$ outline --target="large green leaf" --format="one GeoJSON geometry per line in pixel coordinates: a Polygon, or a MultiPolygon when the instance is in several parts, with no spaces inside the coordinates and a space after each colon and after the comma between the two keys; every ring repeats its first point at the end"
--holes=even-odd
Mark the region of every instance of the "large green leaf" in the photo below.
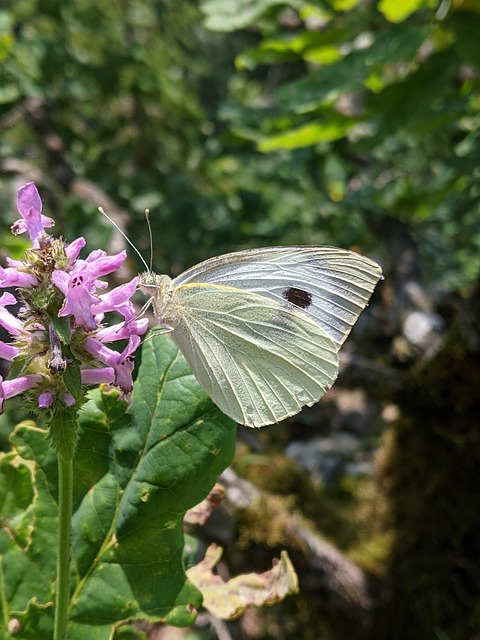
{"type": "MultiPolygon", "coordinates": [[[[203,597],[186,576],[183,561],[183,518],[186,511],[205,497],[233,456],[236,429],[231,420],[223,416],[199,387],[183,358],[169,338],[165,336],[147,340],[129,414],[127,403],[119,400],[117,392],[94,391],[80,412],[79,437],[74,463],[75,467],[73,534],[74,566],[69,639],[109,638],[115,624],[128,619],[147,619],[175,625],[191,624],[203,597]]],[[[52,631],[52,586],[54,582],[57,520],[57,474],[56,459],[43,431],[29,424],[18,425],[12,440],[17,451],[3,457],[5,472],[0,483],[0,496],[8,520],[0,537],[5,592],[11,617],[16,617],[24,627],[18,638],[50,638],[52,631]],[[41,617],[43,631],[36,636],[30,634],[41,617]],[[25,540],[25,522],[32,526],[31,539],[25,540]],[[35,495],[32,509],[29,498],[35,495]]]]}
{"type": "Polygon", "coordinates": [[[3,619],[0,623],[0,630],[5,630],[10,620],[19,620],[23,630],[17,637],[49,640],[52,635],[53,586],[55,578],[56,564],[55,552],[57,532],[56,475],[56,461],[54,453],[47,441],[46,432],[37,428],[31,423],[20,423],[11,438],[15,450],[2,456],[0,460],[0,501],[2,509],[2,526],[0,530],[0,552],[3,604],[2,609],[3,619]]]}

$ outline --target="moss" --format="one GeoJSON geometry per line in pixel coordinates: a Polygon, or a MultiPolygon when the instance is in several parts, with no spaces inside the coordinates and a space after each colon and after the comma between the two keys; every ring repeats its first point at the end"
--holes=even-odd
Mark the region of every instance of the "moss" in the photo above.
{"type": "Polygon", "coordinates": [[[287,528],[295,516],[292,512],[293,502],[291,498],[271,495],[266,495],[253,501],[249,508],[238,513],[239,536],[237,542],[239,548],[246,548],[253,544],[259,544],[272,548],[285,546],[289,539],[287,528]]]}
{"type": "Polygon", "coordinates": [[[480,588],[480,495],[478,481],[480,466],[480,361],[478,353],[470,353],[452,340],[436,359],[421,366],[403,390],[399,401],[403,414],[388,443],[382,479],[389,499],[388,521],[395,533],[387,573],[389,596],[379,637],[418,640],[445,636],[452,640],[471,637],[474,628],[478,629],[480,588]]]}
{"type": "Polygon", "coordinates": [[[388,555],[391,536],[384,528],[385,502],[381,486],[370,476],[345,476],[334,485],[325,487],[316,482],[293,461],[280,454],[275,454],[270,457],[244,453],[236,459],[235,467],[245,478],[269,493],[269,497],[244,512],[239,523],[239,543],[244,549],[250,544],[264,544],[270,547],[286,545],[290,542],[286,530],[292,519],[293,514],[304,519],[307,524],[332,542],[350,557],[362,568],[379,576],[384,573],[384,561],[388,555]]]}

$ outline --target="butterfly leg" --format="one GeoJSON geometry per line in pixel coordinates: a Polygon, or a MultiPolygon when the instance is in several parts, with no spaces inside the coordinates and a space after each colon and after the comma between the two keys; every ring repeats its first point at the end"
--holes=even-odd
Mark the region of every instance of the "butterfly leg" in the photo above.
{"type": "Polygon", "coordinates": [[[144,340],[144,342],[153,338],[157,336],[157,335],[161,335],[173,331],[174,329],[173,327],[166,325],[167,326],[160,327],[156,327],[150,331],[148,335],[144,340]]]}

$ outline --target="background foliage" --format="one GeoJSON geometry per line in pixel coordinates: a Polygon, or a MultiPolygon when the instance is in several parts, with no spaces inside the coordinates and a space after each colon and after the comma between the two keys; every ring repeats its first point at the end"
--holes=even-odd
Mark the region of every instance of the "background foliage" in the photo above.
{"type": "MultiPolygon", "coordinates": [[[[331,491],[315,488],[296,499],[316,524],[380,580],[392,580],[387,567],[402,566],[405,574],[390,592],[396,594],[398,637],[444,638],[467,638],[479,627],[479,577],[469,570],[476,546],[463,541],[478,538],[479,517],[472,516],[474,478],[469,474],[453,489],[454,463],[436,488],[447,487],[456,495],[470,496],[467,524],[458,523],[458,540],[447,531],[442,554],[455,559],[436,580],[439,555],[426,559],[421,573],[406,559],[418,558],[419,526],[436,503],[404,478],[405,467],[419,468],[418,478],[437,478],[427,454],[432,438],[459,429],[473,462],[479,448],[471,384],[464,388],[462,377],[449,378],[451,371],[462,371],[462,353],[475,353],[476,326],[464,306],[476,296],[480,264],[479,202],[480,6],[476,0],[289,1],[269,0],[139,0],[134,3],[84,0],[16,0],[0,9],[0,223],[5,232],[13,220],[12,195],[18,184],[34,179],[48,208],[60,222],[58,231],[68,238],[85,235],[90,246],[105,247],[113,232],[95,209],[100,204],[113,214],[146,257],[149,249],[142,210],[149,206],[153,220],[156,270],[174,273],[213,254],[250,246],[304,243],[357,247],[383,263],[387,278],[373,305],[368,326],[360,324],[355,352],[391,372],[372,379],[364,372],[355,379],[378,405],[377,421],[366,434],[378,448],[380,433],[386,428],[385,409],[394,405],[400,416],[380,445],[380,497],[368,484],[337,484],[331,491]],[[450,416],[414,405],[431,383],[430,366],[439,371],[433,351],[410,340],[405,323],[412,311],[427,314],[450,352],[440,360],[448,374],[427,397],[432,406],[454,408],[450,416]],[[373,527],[369,506],[379,498],[397,506],[376,515],[373,527]],[[400,557],[391,552],[394,535],[404,536],[400,557]],[[428,434],[421,446],[407,437],[407,433],[428,434]],[[446,403],[450,389],[459,393],[454,405],[446,403]],[[321,500],[322,516],[311,505],[321,500]]],[[[291,637],[311,637],[309,629],[330,637],[345,637],[338,621],[321,618],[305,597],[306,609],[292,612],[291,637]]],[[[22,241],[2,232],[0,242],[4,251],[21,253],[22,241]]],[[[274,447],[285,447],[294,429],[273,430],[274,447]]],[[[324,424],[315,410],[300,417],[310,437],[309,425],[324,424]]],[[[457,440],[445,447],[445,460],[462,459],[457,440]]],[[[245,463],[240,463],[278,487],[262,466],[245,463]]],[[[292,471],[282,483],[299,490],[292,471]]],[[[476,381],[473,357],[467,371],[476,381]]]]}

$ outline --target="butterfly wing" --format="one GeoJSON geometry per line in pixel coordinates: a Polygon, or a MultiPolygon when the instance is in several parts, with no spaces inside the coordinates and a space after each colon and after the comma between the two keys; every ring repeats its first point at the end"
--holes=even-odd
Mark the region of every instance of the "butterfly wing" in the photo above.
{"type": "Polygon", "coordinates": [[[174,290],[171,303],[173,331],[171,335],[187,360],[197,379],[221,410],[239,423],[257,427],[277,422],[300,411],[303,406],[314,404],[334,382],[338,371],[337,346],[320,325],[284,301],[276,301],[248,291],[218,285],[193,283],[181,285],[174,290]]]}
{"type": "Polygon", "coordinates": [[[340,348],[361,312],[367,304],[375,286],[381,277],[381,268],[372,260],[353,252],[332,247],[296,246],[292,247],[275,247],[242,251],[228,254],[207,260],[187,270],[173,281],[173,287],[191,283],[203,283],[226,286],[254,293],[281,304],[290,303],[290,307],[297,307],[324,330],[340,348]]]}

